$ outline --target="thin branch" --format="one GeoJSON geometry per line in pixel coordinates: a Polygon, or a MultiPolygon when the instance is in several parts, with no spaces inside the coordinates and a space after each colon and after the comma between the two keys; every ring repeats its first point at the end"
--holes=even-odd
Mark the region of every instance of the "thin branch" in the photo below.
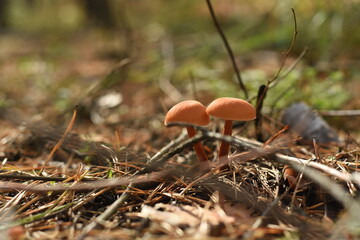
{"type": "Polygon", "coordinates": [[[302,58],[306,55],[309,50],[308,46],[307,48],[306,46],[301,53],[292,63],[285,71],[282,75],[277,77],[276,81],[272,81],[271,87],[270,85],[269,87],[270,89],[276,86],[280,81],[281,80],[287,77],[291,72],[298,64],[302,58]]]}
{"type": "MultiPolygon", "coordinates": [[[[319,174],[319,172],[302,164],[291,162],[290,164],[292,168],[299,172],[302,172],[307,178],[312,180],[312,181],[320,186],[324,189],[338,201],[342,203],[349,211],[351,215],[359,221],[359,215],[357,214],[360,210],[360,205],[356,201],[352,199],[349,195],[343,188],[341,185],[336,183],[328,177],[322,174],[319,174]]],[[[335,176],[336,170],[328,167],[324,165],[318,164],[317,166],[322,169],[335,176]]],[[[351,178],[350,174],[348,178],[347,175],[340,172],[338,172],[342,175],[336,174],[338,178],[343,178],[342,180],[348,179],[348,181],[355,180],[351,178]]],[[[357,179],[357,183],[359,186],[359,179],[357,179]]],[[[310,161],[308,166],[310,166],[310,163],[315,163],[310,161]]],[[[287,158],[281,158],[282,160],[287,158]]]]}
{"type": "MultiPolygon", "coordinates": [[[[158,151],[155,155],[151,157],[148,161],[149,164],[157,161],[171,149],[177,145],[185,139],[186,139],[187,135],[188,134],[181,134],[179,137],[172,141],[164,147],[158,151]]],[[[168,127],[172,126],[176,126],[175,123],[168,123],[167,126],[168,127]]],[[[183,124],[181,123],[176,124],[180,126],[183,124]]],[[[198,126],[194,125],[195,128],[197,129],[198,126]]],[[[182,125],[185,126],[187,125],[182,125]]]]}
{"type": "Polygon", "coordinates": [[[211,3],[211,0],[206,0],[212,19],[216,28],[220,35],[222,40],[223,40],[224,44],[232,63],[238,82],[238,83],[240,87],[243,91],[246,99],[248,98],[248,93],[246,88],[241,77],[241,75],[236,63],[236,61],[233,52],[223,31],[218,21],[211,3]]]}
{"type": "Polygon", "coordinates": [[[127,178],[115,178],[111,179],[95,180],[90,182],[84,183],[61,183],[48,185],[42,184],[36,184],[38,185],[30,184],[26,184],[11,182],[0,181],[0,189],[4,191],[16,191],[25,190],[29,192],[38,193],[40,194],[50,192],[60,192],[72,190],[75,191],[91,191],[95,189],[101,189],[111,187],[117,187],[129,184],[130,183],[141,183],[153,181],[156,181],[165,177],[169,175],[169,171],[164,171],[160,172],[154,172],[154,173],[127,178]]]}
{"type": "Polygon", "coordinates": [[[293,16],[294,22],[294,29],[293,34],[292,41],[289,47],[285,53],[283,60],[278,70],[278,71],[272,79],[268,80],[265,86],[261,86],[260,89],[256,105],[256,111],[257,119],[255,122],[255,126],[256,132],[260,139],[262,137],[261,133],[262,119],[262,109],[264,101],[271,84],[272,83],[279,78],[280,74],[284,67],[287,59],[293,48],[295,44],[296,38],[298,33],[296,16],[295,11],[293,8],[291,8],[293,16]]]}
{"type": "MultiPolygon", "coordinates": [[[[317,169],[321,171],[337,178],[340,180],[347,182],[351,181],[355,181],[360,187],[360,179],[355,178],[355,177],[350,174],[343,173],[335,169],[323,164],[316,162],[311,161],[304,159],[288,156],[280,153],[276,153],[275,155],[274,153],[275,159],[276,160],[284,164],[291,164],[289,165],[297,164],[304,165],[317,169]]],[[[240,138],[238,139],[234,139],[237,144],[242,145],[247,142],[246,146],[251,149],[259,149],[257,150],[261,152],[261,151],[265,152],[267,151],[272,152],[270,151],[274,148],[268,145],[264,148],[260,148],[262,145],[262,143],[253,140],[249,141],[248,139],[244,138],[240,138]]],[[[241,154],[233,155],[230,159],[234,161],[238,161],[236,158],[241,154]]],[[[277,147],[276,150],[278,150],[277,147]]]]}
{"type": "MultiPolygon", "coordinates": [[[[207,139],[219,140],[228,142],[235,146],[239,148],[251,150],[249,151],[234,155],[229,158],[230,161],[240,161],[249,160],[274,154],[276,160],[283,163],[292,165],[293,164],[299,164],[314,168],[337,178],[342,181],[349,182],[351,181],[355,183],[360,186],[360,177],[357,177],[350,174],[343,173],[335,169],[320,163],[298,158],[285,155],[280,153],[275,153],[280,150],[280,147],[272,147],[270,143],[263,148],[264,144],[260,142],[254,140],[250,140],[246,138],[240,137],[235,138],[230,136],[225,136],[221,134],[217,133],[209,132],[199,126],[198,129],[203,131],[192,138],[179,144],[170,151],[169,151],[161,157],[157,159],[158,164],[162,164],[166,161],[171,157],[182,151],[187,148],[192,146],[195,143],[207,139]]],[[[185,126],[188,124],[180,123],[175,123],[172,125],[180,125],[185,126]]]]}
{"type": "Polygon", "coordinates": [[[320,114],[324,116],[336,116],[345,117],[360,116],[360,110],[326,110],[322,111],[319,111],[320,114]]]}
{"type": "Polygon", "coordinates": [[[103,213],[99,215],[96,219],[92,221],[85,227],[83,229],[79,236],[78,235],[77,240],[81,240],[86,238],[90,231],[91,231],[95,228],[100,224],[102,224],[101,225],[117,212],[117,211],[121,206],[127,199],[129,196],[129,192],[130,188],[134,187],[134,183],[130,183],[127,187],[124,193],[114,202],[109,206],[106,209],[103,213]]]}
{"type": "Polygon", "coordinates": [[[360,186],[360,178],[349,174],[343,173],[335,169],[320,163],[309,161],[305,159],[302,159],[285,155],[280,153],[275,153],[281,149],[279,148],[271,147],[271,144],[264,147],[262,143],[254,140],[250,140],[242,137],[235,138],[230,136],[225,136],[221,134],[205,131],[178,145],[170,151],[165,154],[161,157],[157,159],[158,164],[163,164],[166,160],[180,152],[185,149],[192,146],[195,143],[207,139],[219,140],[228,142],[235,146],[244,149],[248,149],[252,151],[243,152],[239,154],[234,155],[229,158],[230,161],[244,161],[244,159],[250,160],[255,158],[262,157],[269,155],[274,154],[276,160],[283,163],[288,164],[299,164],[314,168],[333,176],[343,181],[347,182],[351,181],[355,183],[360,186]]]}
{"type": "MultiPolygon", "coordinates": [[[[306,46],[299,56],[291,65],[285,72],[281,77],[279,77],[277,81],[272,84],[269,88],[270,89],[274,87],[292,71],[309,50],[306,46]]],[[[274,109],[276,105],[282,97],[284,97],[289,90],[295,87],[294,85],[290,85],[290,86],[280,93],[278,97],[277,96],[271,105],[270,109],[274,109]]]]}
{"type": "Polygon", "coordinates": [[[268,81],[268,85],[269,85],[278,78],[284,66],[287,59],[293,48],[295,44],[298,32],[296,16],[295,11],[292,7],[291,10],[293,15],[294,27],[293,35],[292,40],[292,41],[289,47],[285,53],[282,63],[278,71],[273,78],[268,81]]]}

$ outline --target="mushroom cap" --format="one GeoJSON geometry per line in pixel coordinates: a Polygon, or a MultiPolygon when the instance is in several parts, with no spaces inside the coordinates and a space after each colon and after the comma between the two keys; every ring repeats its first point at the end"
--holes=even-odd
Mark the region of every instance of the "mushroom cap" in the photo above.
{"type": "Polygon", "coordinates": [[[222,97],[224,98],[219,98],[210,103],[206,110],[207,114],[216,117],[227,120],[231,120],[246,121],[252,120],[256,118],[256,110],[251,104],[244,100],[236,98],[226,97],[222,97]]]}
{"type": "Polygon", "coordinates": [[[189,123],[201,126],[204,126],[208,124],[210,120],[208,115],[207,115],[205,106],[200,103],[200,102],[193,100],[187,100],[179,103],[175,105],[170,109],[166,115],[164,123],[166,126],[168,123],[175,122],[180,122],[189,123]]]}

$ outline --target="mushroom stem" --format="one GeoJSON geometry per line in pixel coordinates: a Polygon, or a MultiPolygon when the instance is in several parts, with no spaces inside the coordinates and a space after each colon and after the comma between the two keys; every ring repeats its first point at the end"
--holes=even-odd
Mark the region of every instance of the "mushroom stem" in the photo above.
{"type": "MultiPolygon", "coordinates": [[[[208,159],[203,146],[201,143],[202,142],[196,142],[193,147],[197,156],[198,160],[201,162],[207,162],[208,160],[208,159]]],[[[196,135],[196,130],[192,127],[187,126],[187,131],[189,138],[191,138],[196,135]]]]}
{"type": "MultiPolygon", "coordinates": [[[[229,147],[230,149],[230,144],[228,142],[222,141],[220,146],[219,153],[219,159],[224,156],[228,157],[229,147]]],[[[233,121],[231,120],[225,120],[225,124],[223,130],[223,135],[227,135],[231,136],[232,134],[232,125],[233,121]]]]}

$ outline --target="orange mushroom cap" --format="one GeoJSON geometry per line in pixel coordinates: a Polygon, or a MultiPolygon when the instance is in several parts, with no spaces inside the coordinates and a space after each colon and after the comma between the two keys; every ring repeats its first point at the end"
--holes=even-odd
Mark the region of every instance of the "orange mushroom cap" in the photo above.
{"type": "Polygon", "coordinates": [[[170,109],[166,115],[164,123],[166,126],[168,123],[175,122],[180,122],[189,123],[201,126],[204,126],[208,124],[210,120],[208,115],[207,115],[205,106],[203,106],[200,102],[193,100],[186,100],[175,105],[170,109]]]}
{"type": "Polygon", "coordinates": [[[226,97],[222,97],[224,98],[219,98],[210,103],[206,110],[207,114],[216,117],[227,120],[248,121],[256,118],[256,110],[251,104],[244,100],[236,98],[226,97]]]}

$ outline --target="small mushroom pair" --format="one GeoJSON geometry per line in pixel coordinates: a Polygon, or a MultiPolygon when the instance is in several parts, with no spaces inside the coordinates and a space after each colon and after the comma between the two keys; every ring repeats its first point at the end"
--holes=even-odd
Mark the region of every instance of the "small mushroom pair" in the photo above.
{"type": "MultiPolygon", "coordinates": [[[[232,135],[232,123],[234,120],[243,121],[248,121],[256,118],[256,110],[251,104],[243,100],[236,98],[224,97],[214,100],[206,109],[200,102],[193,100],[189,100],[178,103],[170,109],[166,115],[164,123],[166,125],[172,122],[180,122],[189,123],[201,126],[207,125],[210,121],[209,116],[217,117],[225,120],[223,131],[224,135],[232,135]]],[[[200,163],[203,163],[209,161],[201,143],[199,142],[194,145],[194,149],[200,163]]],[[[219,151],[219,159],[224,156],[228,155],[230,144],[222,140],[219,151]]],[[[193,127],[187,127],[187,131],[190,138],[194,136],[197,133],[193,127]]]]}

